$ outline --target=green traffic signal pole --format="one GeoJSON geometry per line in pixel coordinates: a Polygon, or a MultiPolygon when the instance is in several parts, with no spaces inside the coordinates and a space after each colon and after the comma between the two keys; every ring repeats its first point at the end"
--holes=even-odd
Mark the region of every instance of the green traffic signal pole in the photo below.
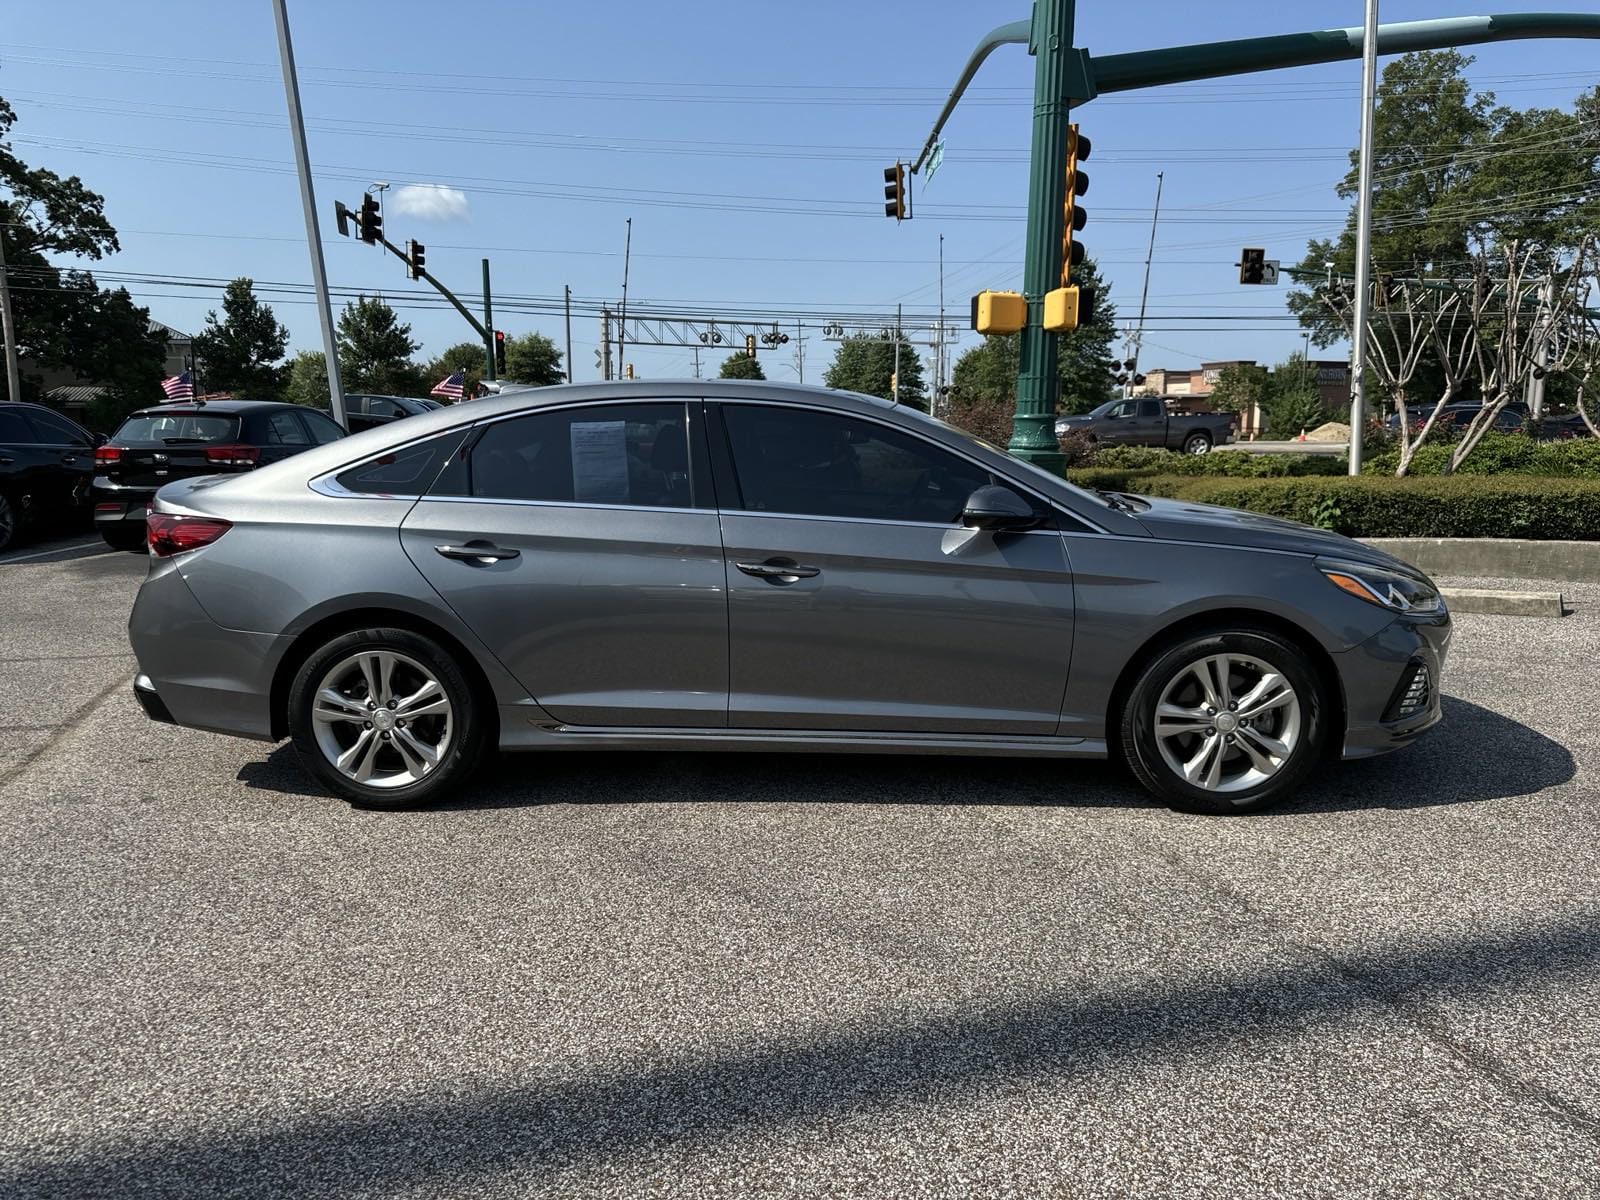
{"type": "MultiPolygon", "coordinates": [[[[1354,59],[1362,55],[1364,36],[1360,27],[1214,42],[1098,57],[1072,45],[1075,0],[1035,0],[1032,19],[999,26],[979,42],[911,169],[920,172],[951,112],[981,63],[997,46],[1025,41],[1036,60],[1024,288],[1027,305],[1011,452],[1055,471],[1064,463],[1052,431],[1059,397],[1056,341],[1041,326],[1044,293],[1059,284],[1069,112],[1073,103],[1086,103],[1101,94],[1241,74],[1354,59]]],[[[1542,38],[1600,39],[1600,14],[1518,13],[1405,22],[1378,26],[1377,53],[1389,54],[1502,41],[1542,38]]]]}

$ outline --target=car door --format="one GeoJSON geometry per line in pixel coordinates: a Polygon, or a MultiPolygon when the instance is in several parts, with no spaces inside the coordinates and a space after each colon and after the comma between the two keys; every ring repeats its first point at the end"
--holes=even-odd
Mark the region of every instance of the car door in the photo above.
{"type": "Polygon", "coordinates": [[[85,509],[89,501],[89,489],[93,473],[93,441],[85,431],[70,421],[44,409],[27,409],[25,415],[37,435],[42,470],[40,503],[48,503],[51,517],[85,509]]]}
{"type": "Polygon", "coordinates": [[[1132,431],[1128,440],[1137,445],[1160,446],[1166,442],[1168,419],[1164,403],[1158,399],[1142,399],[1137,402],[1137,415],[1131,419],[1132,431]]]}
{"type": "Polygon", "coordinates": [[[1137,402],[1131,399],[1118,402],[1109,409],[1096,429],[1097,437],[1103,442],[1114,444],[1129,444],[1135,441],[1137,402]]]}
{"type": "Polygon", "coordinates": [[[963,529],[959,518],[970,493],[995,479],[986,468],[892,424],[792,404],[727,402],[709,406],[721,420],[711,422],[729,589],[730,723],[731,727],[1051,735],[1058,726],[1072,645],[1073,589],[1062,537],[1053,527],[1012,534],[963,529]]]}
{"type": "Polygon", "coordinates": [[[37,519],[48,512],[47,501],[51,471],[48,454],[38,434],[19,408],[0,407],[0,491],[9,501],[15,521],[37,519]]]}
{"type": "Polygon", "coordinates": [[[697,401],[663,400],[547,408],[488,424],[466,443],[403,522],[401,544],[426,579],[551,716],[574,725],[716,727],[727,724],[727,596],[719,526],[711,492],[697,401]]]}

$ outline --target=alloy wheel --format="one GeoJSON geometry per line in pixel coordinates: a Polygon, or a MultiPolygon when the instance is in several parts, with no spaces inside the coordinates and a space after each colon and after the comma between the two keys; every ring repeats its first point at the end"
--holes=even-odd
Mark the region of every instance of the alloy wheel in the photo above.
{"type": "Polygon", "coordinates": [[[1277,775],[1297,749],[1303,732],[1302,701],[1284,674],[1259,658],[1235,652],[1201,657],[1184,667],[1166,684],[1155,707],[1155,742],[1165,763],[1181,780],[1206,791],[1228,793],[1251,789],[1277,775]]]}
{"type": "Polygon", "coordinates": [[[437,768],[449,749],[453,732],[453,707],[439,679],[416,659],[392,650],[363,650],[341,659],[324,674],[316,689],[311,715],[316,744],[327,761],[344,777],[370,788],[396,788],[418,783],[437,768]]]}

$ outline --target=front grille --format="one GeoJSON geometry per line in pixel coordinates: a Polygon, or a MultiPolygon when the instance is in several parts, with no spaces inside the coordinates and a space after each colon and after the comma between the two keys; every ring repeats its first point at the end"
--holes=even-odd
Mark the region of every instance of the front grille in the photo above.
{"type": "Polygon", "coordinates": [[[1429,708],[1432,698],[1432,684],[1430,671],[1425,663],[1413,660],[1408,666],[1385,715],[1385,721],[1401,721],[1425,712],[1429,708]]]}

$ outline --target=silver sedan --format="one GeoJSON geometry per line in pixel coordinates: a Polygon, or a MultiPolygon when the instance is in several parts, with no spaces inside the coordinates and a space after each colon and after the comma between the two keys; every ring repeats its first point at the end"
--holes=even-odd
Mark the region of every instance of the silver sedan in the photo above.
{"type": "Polygon", "coordinates": [[[1402,746],[1436,723],[1450,618],[1430,581],[1406,564],[1334,534],[1259,515],[1077,488],[912,409],[862,395],[740,381],[647,382],[524,390],[436,411],[323,446],[247,475],[182,481],[162,489],[149,516],[150,570],[130,618],[138,700],[154,719],[261,740],[291,739],[310,773],[353,803],[384,809],[450,800],[490,751],[711,749],[1119,757],[1154,794],[1182,809],[1248,811],[1286,796],[1327,758],[1367,756],[1402,746]]]}

